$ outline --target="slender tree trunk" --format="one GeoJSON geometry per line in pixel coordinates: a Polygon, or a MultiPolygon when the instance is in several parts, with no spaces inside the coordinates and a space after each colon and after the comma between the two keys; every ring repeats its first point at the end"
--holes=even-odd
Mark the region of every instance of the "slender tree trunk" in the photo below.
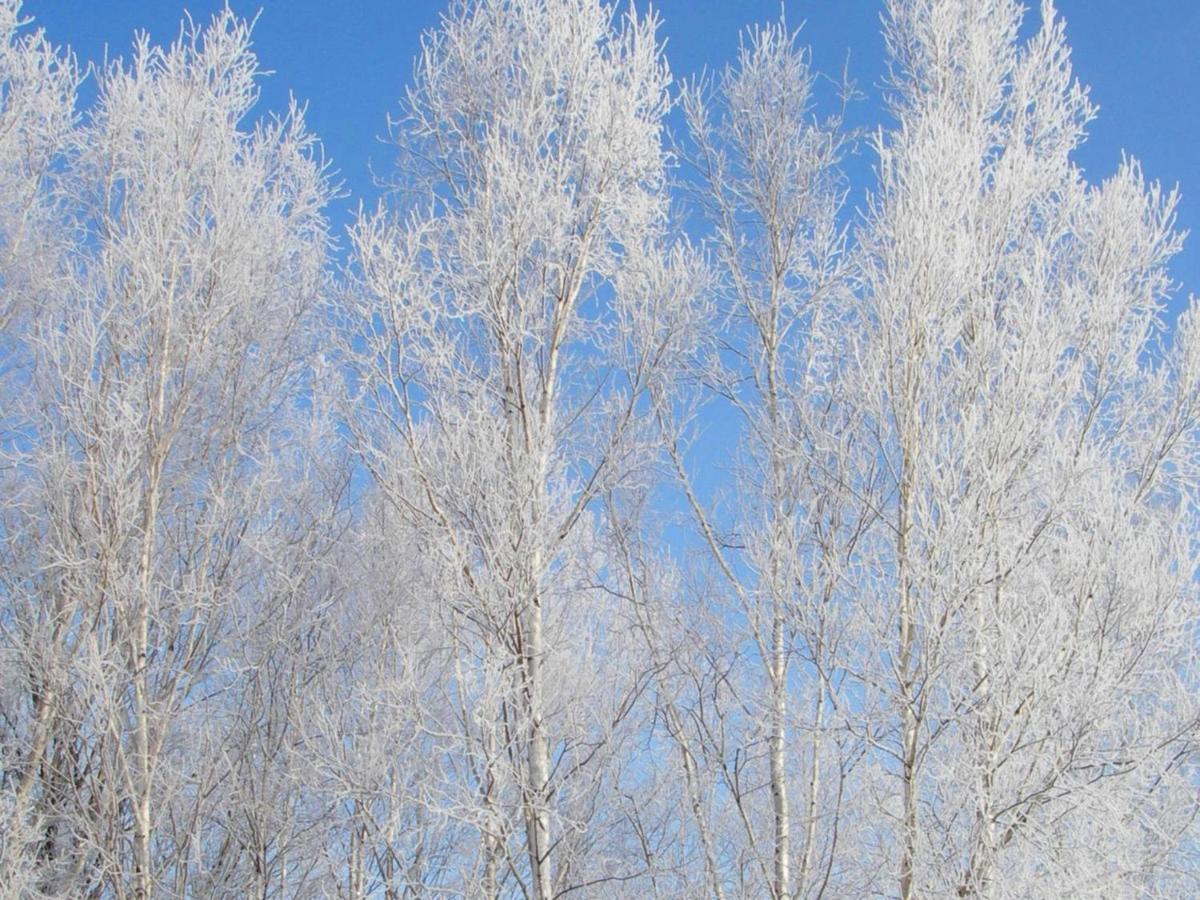
{"type": "Polygon", "coordinates": [[[167,388],[173,336],[174,288],[178,280],[178,269],[173,265],[168,281],[169,288],[158,359],[155,388],[147,437],[148,461],[147,490],[140,564],[141,589],[133,627],[134,750],[135,768],[133,808],[134,822],[134,900],[150,900],[152,889],[151,852],[152,757],[150,729],[149,639],[153,584],[152,571],[162,477],[169,445],[164,439],[163,429],[167,419],[167,388]]]}
{"type": "Polygon", "coordinates": [[[361,804],[360,800],[355,800],[353,806],[353,813],[351,825],[351,841],[348,878],[348,891],[350,900],[362,900],[365,896],[365,875],[364,871],[366,826],[362,823],[361,804]]]}
{"type": "MultiPolygon", "coordinates": [[[[785,529],[788,518],[783,492],[788,477],[785,463],[781,455],[781,445],[786,433],[780,408],[779,335],[781,285],[777,280],[771,286],[769,324],[764,340],[766,367],[766,398],[769,427],[769,449],[771,464],[771,528],[770,573],[772,596],[771,659],[769,669],[772,694],[770,753],[770,774],[774,824],[773,872],[772,896],[778,900],[788,900],[791,886],[790,820],[787,791],[787,775],[785,762],[787,699],[787,650],[785,638],[784,601],[786,589],[781,571],[786,546],[785,529]]],[[[773,236],[772,247],[778,245],[773,236]]]]}
{"type": "MultiPolygon", "coordinates": [[[[980,726],[976,766],[978,774],[976,804],[977,830],[965,877],[959,891],[962,896],[988,896],[992,863],[996,845],[992,805],[996,766],[997,738],[1000,724],[991,699],[990,656],[982,598],[975,611],[973,673],[978,687],[979,707],[986,712],[986,718],[980,726]]],[[[981,529],[981,544],[986,540],[990,526],[993,562],[991,599],[994,609],[999,609],[1001,598],[1001,572],[995,519],[990,517],[981,529]]]]}
{"type": "Polygon", "coordinates": [[[23,806],[37,778],[37,774],[49,740],[51,708],[56,701],[55,693],[48,680],[37,693],[34,700],[35,713],[33,746],[31,746],[16,794],[12,809],[14,819],[23,815],[23,806]]]}
{"type": "Polygon", "coordinates": [[[696,823],[705,859],[706,870],[714,900],[724,900],[724,892],[721,884],[714,850],[706,819],[703,812],[702,801],[696,764],[689,747],[687,746],[682,724],[673,702],[668,700],[666,704],[666,716],[668,725],[680,746],[690,806],[696,823]]]}
{"type": "MultiPolygon", "coordinates": [[[[529,509],[518,511],[514,518],[519,541],[528,536],[532,543],[515,586],[517,606],[513,613],[516,657],[521,702],[527,722],[525,755],[526,783],[522,792],[523,813],[526,831],[526,848],[533,900],[550,900],[553,894],[550,858],[549,761],[549,740],[544,723],[544,686],[543,663],[545,654],[542,601],[540,585],[544,556],[539,530],[544,517],[546,450],[538,450],[527,427],[516,419],[515,404],[509,415],[509,460],[533,460],[532,475],[528,480],[529,509]]],[[[555,355],[552,351],[548,385],[540,403],[539,418],[545,434],[552,402],[553,370],[555,355]]]]}
{"type": "Polygon", "coordinates": [[[917,834],[916,785],[916,767],[918,722],[914,689],[913,659],[915,644],[915,612],[908,555],[908,539],[912,474],[912,456],[906,440],[903,452],[898,505],[897,561],[900,611],[899,618],[899,669],[902,722],[901,746],[902,786],[902,852],[899,874],[900,900],[912,900],[915,896],[913,884],[917,834]]]}
{"type": "Polygon", "coordinates": [[[151,789],[152,779],[149,742],[148,678],[146,673],[148,634],[148,616],[141,609],[136,625],[134,658],[138,667],[134,677],[135,726],[134,737],[135,779],[135,795],[133,799],[134,835],[134,897],[138,900],[149,900],[151,893],[150,853],[151,831],[151,789]]]}
{"type": "Polygon", "coordinates": [[[790,818],[788,805],[785,757],[786,741],[786,698],[787,665],[783,615],[778,596],[774,603],[772,630],[772,684],[773,700],[770,748],[770,773],[774,815],[774,873],[773,896],[778,900],[786,900],[790,895],[790,818]]]}
{"type": "MultiPolygon", "coordinates": [[[[525,613],[524,655],[529,723],[527,813],[527,847],[535,900],[550,900],[553,896],[550,814],[550,763],[549,740],[544,721],[544,685],[543,664],[545,656],[541,580],[545,559],[541,531],[547,512],[545,492],[550,450],[546,442],[551,440],[558,365],[567,325],[580,285],[579,280],[564,286],[555,303],[551,333],[546,353],[546,369],[537,412],[538,431],[535,440],[526,427],[522,429],[526,453],[536,462],[530,496],[533,500],[531,528],[535,543],[531,552],[527,607],[525,613]]],[[[583,272],[587,254],[586,241],[577,263],[579,273],[583,272]]]]}
{"type": "Polygon", "coordinates": [[[500,837],[497,831],[497,819],[493,794],[495,787],[495,776],[493,766],[496,750],[495,736],[491,728],[485,725],[484,746],[485,759],[484,764],[482,797],[484,816],[483,849],[484,859],[481,888],[483,896],[488,900],[497,900],[498,895],[497,890],[499,865],[500,837]]]}
{"type": "MultiPolygon", "coordinates": [[[[529,721],[527,828],[527,847],[535,900],[549,900],[553,895],[551,866],[549,857],[550,845],[550,816],[548,791],[549,775],[549,742],[544,723],[543,678],[542,666],[544,657],[543,619],[540,592],[535,588],[526,615],[525,652],[526,684],[529,721]]],[[[540,553],[534,560],[536,573],[540,567],[540,553]]]]}
{"type": "Polygon", "coordinates": [[[812,746],[812,758],[806,807],[805,842],[797,883],[797,895],[802,897],[813,866],[813,858],[816,846],[816,834],[818,799],[821,786],[821,754],[825,691],[823,676],[818,674],[818,695],[814,717],[814,726],[812,746]]]}
{"type": "Polygon", "coordinates": [[[485,835],[484,842],[484,850],[485,858],[482,879],[482,893],[486,900],[495,900],[498,896],[497,890],[498,878],[498,864],[497,839],[491,835],[485,835]]]}
{"type": "Polygon", "coordinates": [[[133,624],[132,662],[133,666],[134,740],[133,816],[134,894],[135,900],[149,900],[152,894],[151,854],[152,784],[153,779],[150,744],[149,661],[149,627],[152,585],[151,567],[158,508],[158,482],[160,467],[157,459],[152,463],[144,526],[141,560],[141,592],[133,624]]]}

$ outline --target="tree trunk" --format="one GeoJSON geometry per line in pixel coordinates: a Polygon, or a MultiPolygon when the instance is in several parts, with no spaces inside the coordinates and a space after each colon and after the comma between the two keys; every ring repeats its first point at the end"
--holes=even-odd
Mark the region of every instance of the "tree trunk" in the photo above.
{"type": "Polygon", "coordinates": [[[535,589],[526,616],[525,653],[526,684],[529,722],[528,779],[526,820],[527,824],[527,845],[531,876],[536,900],[549,900],[553,895],[551,866],[549,858],[550,844],[550,818],[548,789],[549,775],[549,742],[543,719],[543,667],[544,647],[541,600],[539,592],[535,589]]]}
{"type": "Polygon", "coordinates": [[[132,808],[133,814],[134,900],[149,900],[152,895],[151,864],[150,860],[152,772],[150,743],[149,676],[149,627],[152,585],[151,567],[158,508],[158,480],[160,468],[157,458],[152,465],[145,518],[141,559],[141,594],[135,614],[131,660],[133,666],[134,768],[132,808]]]}
{"type": "Polygon", "coordinates": [[[790,895],[790,819],[787,795],[787,779],[785,763],[786,728],[786,651],[783,619],[780,601],[776,597],[772,628],[772,690],[773,694],[772,727],[770,743],[770,773],[774,815],[774,868],[772,894],[776,900],[786,900],[790,895]]]}
{"type": "Polygon", "coordinates": [[[804,850],[800,865],[797,889],[798,896],[803,896],[809,875],[812,871],[814,854],[816,845],[816,829],[819,794],[821,787],[821,752],[825,686],[822,674],[818,674],[818,696],[815,709],[812,748],[812,758],[806,814],[804,850]]]}
{"type": "Polygon", "coordinates": [[[902,786],[902,852],[899,874],[900,900],[912,900],[914,896],[913,879],[916,851],[917,828],[916,793],[917,720],[916,699],[914,695],[913,657],[915,645],[915,613],[908,561],[909,508],[912,477],[912,458],[906,441],[903,450],[898,506],[897,562],[899,594],[899,668],[902,723],[901,746],[902,786]]]}
{"type": "Polygon", "coordinates": [[[482,796],[484,815],[483,849],[484,859],[481,888],[484,900],[497,900],[500,847],[501,838],[498,832],[493,793],[495,786],[495,777],[493,764],[496,754],[495,734],[489,725],[485,725],[484,744],[484,766],[482,796]]]}

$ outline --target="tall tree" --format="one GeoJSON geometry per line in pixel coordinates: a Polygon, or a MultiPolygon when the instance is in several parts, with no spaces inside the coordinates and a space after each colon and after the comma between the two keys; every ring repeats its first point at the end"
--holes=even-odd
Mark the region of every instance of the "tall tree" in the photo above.
{"type": "Polygon", "coordinates": [[[75,122],[75,96],[80,78],[73,56],[52,45],[41,31],[29,31],[18,0],[0,1],[0,227],[0,277],[4,288],[0,301],[0,328],[7,332],[14,327],[14,317],[46,299],[60,255],[68,244],[69,234],[62,227],[60,196],[55,189],[55,168],[72,142],[75,122]]]}
{"type": "MultiPolygon", "coordinates": [[[[523,891],[542,900],[606,875],[567,862],[604,804],[574,795],[607,756],[641,680],[637,667],[618,659],[616,632],[590,615],[602,612],[592,538],[604,491],[628,478],[643,454],[646,395],[685,326],[695,264],[690,253],[670,248],[661,133],[669,80],[652,19],[630,15],[618,22],[612,8],[595,0],[480,0],[453,3],[438,32],[428,35],[397,135],[402,159],[397,185],[413,199],[407,210],[364,217],[353,233],[368,332],[354,378],[367,395],[359,404],[364,458],[444,566],[444,604],[481,685],[458,701],[484,711],[470,739],[483,818],[503,821],[489,786],[496,768],[514,763],[524,841],[523,891]],[[578,679],[597,663],[613,667],[591,687],[578,679]],[[594,688],[612,694],[611,700],[587,694],[594,688]]],[[[481,893],[496,895],[505,828],[481,827],[481,893]]]]}
{"type": "Polygon", "coordinates": [[[1161,317],[1171,286],[1165,266],[1180,244],[1172,226],[1175,198],[1146,183],[1136,163],[1126,161],[1109,181],[1091,186],[1070,159],[1094,110],[1070,71],[1062,23],[1045,2],[1040,27],[1028,43],[1018,41],[1022,10],[1011,0],[892,0],[887,19],[895,126],[877,138],[880,183],[858,236],[865,327],[852,334],[853,391],[864,422],[861,465],[886,471],[877,499],[884,523],[861,548],[869,659],[864,683],[892,706],[886,752],[893,783],[879,801],[893,819],[891,860],[900,896],[1134,896],[1169,891],[1172,851],[1196,810],[1189,774],[1197,707],[1190,693],[1194,677],[1195,391],[1189,314],[1171,349],[1160,345],[1161,317]]]}
{"type": "MultiPolygon", "coordinates": [[[[14,400],[24,388],[29,349],[23,338],[40,308],[60,297],[61,282],[56,276],[70,236],[58,198],[55,170],[73,143],[75,93],[79,78],[72,56],[51,44],[40,31],[28,31],[18,0],[6,0],[0,4],[0,424],[1,460],[14,442],[22,441],[25,425],[14,400]]],[[[11,603],[27,589],[21,575],[7,565],[0,568],[0,701],[5,718],[0,730],[0,880],[15,893],[36,889],[37,870],[25,850],[44,836],[47,820],[37,811],[35,762],[49,740],[58,686],[47,681],[30,695],[22,663],[32,662],[35,668],[27,673],[36,679],[41,658],[24,658],[12,641],[11,603]]],[[[20,508],[23,481],[8,465],[0,466],[0,542],[5,562],[21,558],[35,547],[33,535],[24,531],[20,508]]]]}
{"type": "MultiPolygon", "coordinates": [[[[827,680],[836,676],[838,632],[835,598],[846,531],[835,517],[856,514],[824,467],[837,446],[836,351],[849,296],[842,268],[844,236],[838,217],[843,191],[837,167],[844,142],[837,120],[819,121],[808,55],[784,21],[748,32],[735,62],[722,73],[715,86],[692,84],[682,98],[698,176],[697,205],[712,229],[712,248],[718,276],[712,328],[717,339],[696,377],[714,392],[717,408],[733,413],[740,427],[735,488],[725,508],[709,509],[701,503],[674,427],[668,433],[670,449],[705,546],[725,591],[733,595],[729,649],[762,666],[758,687],[748,682],[736,704],[750,713],[738,726],[730,720],[717,730],[745,729],[730,748],[765,764],[770,801],[770,839],[758,834],[752,789],[730,778],[726,784],[746,831],[742,839],[763,873],[760,891],[777,899],[806,894],[819,862],[818,821],[830,826],[837,813],[824,809],[822,768],[828,736],[827,680]],[[796,802],[803,802],[802,835],[793,835],[796,802]],[[794,727],[807,733],[803,750],[795,742],[794,727]],[[796,837],[803,843],[796,865],[796,837]]],[[[680,407],[676,397],[664,402],[664,420],[680,407]]]]}
{"type": "Polygon", "coordinates": [[[23,408],[24,432],[9,448],[20,491],[7,530],[34,538],[17,544],[5,568],[10,577],[5,639],[25,678],[20,791],[35,791],[47,816],[43,846],[27,848],[46,873],[42,888],[52,894],[106,893],[142,899],[161,894],[190,863],[199,834],[164,827],[193,791],[199,765],[181,741],[205,714],[201,697],[221,697],[218,658],[247,594],[262,588],[262,545],[272,525],[273,467],[281,415],[302,391],[304,319],[320,288],[327,239],[321,209],[331,193],[298,110],[248,130],[241,125],[258,96],[248,26],[225,10],[206,28],[190,25],[167,50],[139,38],[130,64],[114,63],[98,74],[98,100],[59,178],[77,228],[75,251],[59,271],[61,303],[41,313],[29,344],[35,367],[23,408]]]}

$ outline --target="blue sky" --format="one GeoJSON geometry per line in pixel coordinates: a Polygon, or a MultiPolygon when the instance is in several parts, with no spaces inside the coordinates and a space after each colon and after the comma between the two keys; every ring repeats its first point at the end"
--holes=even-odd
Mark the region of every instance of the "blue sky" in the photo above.
{"type": "MultiPolygon", "coordinates": [[[[1142,160],[1146,173],[1168,185],[1181,184],[1180,224],[1197,232],[1175,264],[1174,277],[1188,290],[1200,292],[1200,60],[1194,41],[1200,30],[1200,3],[1188,0],[1058,0],[1066,21],[1077,75],[1090,86],[1101,113],[1078,160],[1094,179],[1112,172],[1123,148],[1142,160]]],[[[255,33],[256,48],[264,67],[276,73],[264,82],[264,109],[282,109],[289,90],[309,105],[309,126],[319,135],[350,197],[330,213],[339,228],[348,221],[350,206],[376,197],[368,166],[387,172],[391,155],[381,142],[387,114],[395,112],[423,31],[435,24],[444,2],[434,0],[251,0],[231,6],[246,17],[262,10],[255,33]]],[[[146,29],[157,42],[175,37],[184,8],[203,22],[224,3],[217,0],[26,0],[24,8],[56,43],[71,45],[84,60],[127,54],[135,30],[146,29]]],[[[849,53],[849,73],[866,96],[852,112],[853,123],[872,126],[884,120],[879,105],[883,50],[878,24],[883,0],[790,0],[786,5],[789,22],[805,24],[802,40],[812,46],[814,66],[830,75],[839,75],[849,53]]],[[[738,30],[747,24],[775,19],[781,8],[779,0],[658,0],[669,57],[677,78],[724,64],[736,48],[738,30]]],[[[855,180],[850,202],[860,202],[870,161],[867,151],[852,164],[855,180]]]]}

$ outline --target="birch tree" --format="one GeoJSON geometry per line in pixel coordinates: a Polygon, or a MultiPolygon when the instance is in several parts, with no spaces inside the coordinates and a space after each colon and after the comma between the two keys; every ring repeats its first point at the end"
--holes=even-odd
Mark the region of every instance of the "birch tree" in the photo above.
{"type": "Polygon", "coordinates": [[[627,876],[619,862],[585,870],[570,861],[588,831],[600,832],[604,801],[574,793],[603,768],[642,680],[636,667],[621,659],[595,585],[598,562],[591,541],[603,492],[629,475],[646,445],[644,408],[648,389],[689,321],[686,313],[696,265],[688,250],[670,248],[661,132],[669,79],[651,18],[624,17],[594,0],[482,0],[453,4],[438,31],[427,36],[397,135],[402,160],[398,187],[412,200],[405,212],[384,210],[360,220],[353,237],[369,328],[357,375],[373,434],[363,435],[364,459],[425,538],[421,546],[444,565],[446,614],[482,687],[459,698],[478,720],[470,740],[481,819],[501,824],[481,827],[478,894],[494,897],[519,882],[521,891],[544,900],[576,886],[627,876]],[[505,814],[493,806],[492,772],[511,764],[525,860],[499,884],[505,814]]]}
{"type": "MultiPolygon", "coordinates": [[[[862,514],[835,478],[845,430],[838,398],[839,346],[852,319],[847,314],[850,296],[842,269],[844,234],[838,220],[843,188],[837,167],[845,142],[836,117],[823,122],[816,113],[815,76],[795,34],[782,22],[748,31],[734,63],[711,85],[698,82],[684,91],[683,103],[698,180],[692,195],[712,230],[712,250],[718,274],[713,349],[696,375],[715,395],[707,415],[733,417],[739,432],[730,502],[710,504],[696,490],[678,426],[667,428],[668,447],[720,589],[734,598],[726,617],[740,629],[723,629],[742,674],[724,682],[740,686],[730,695],[726,722],[712,723],[712,734],[726,734],[730,746],[712,749],[723,761],[731,818],[743,822],[742,843],[759,872],[743,890],[783,899],[819,890],[837,810],[829,807],[823,767],[830,764],[829,693],[838,678],[843,560],[862,514]],[[759,797],[769,796],[769,808],[762,817],[759,797]],[[747,678],[746,668],[758,665],[762,672],[747,678]]],[[[664,420],[679,406],[676,399],[667,399],[664,420]]]]}
{"type": "Polygon", "coordinates": [[[1172,223],[1175,196],[1146,181],[1136,163],[1125,159],[1112,179],[1091,185],[1071,159],[1095,110],[1072,77],[1062,22],[1046,2],[1034,37],[1018,41],[1022,9],[1009,1],[893,0],[886,20],[895,126],[877,137],[880,182],[858,237],[866,327],[853,335],[854,389],[864,419],[862,467],[883,465],[882,524],[861,547],[869,646],[879,648],[865,681],[891,704],[890,735],[881,746],[891,775],[878,800],[892,823],[883,836],[899,896],[1177,896],[1171,858],[1194,818],[1194,675],[1195,393],[1189,312],[1169,349],[1161,344],[1163,310],[1172,290],[1165,266],[1180,244],[1172,223]]]}
{"type": "MultiPolygon", "coordinates": [[[[0,391],[0,433],[5,446],[20,436],[23,425],[12,401],[24,378],[13,378],[29,361],[22,335],[39,305],[55,298],[60,285],[53,277],[66,243],[65,216],[57,203],[53,166],[62,160],[73,142],[74,104],[78,75],[72,56],[51,44],[40,31],[30,31],[17,1],[0,3],[0,391]]],[[[21,752],[27,724],[9,716],[0,730],[0,880],[16,892],[35,889],[37,872],[24,850],[44,835],[30,795],[32,780],[27,777],[21,752]]],[[[7,561],[10,552],[20,554],[31,549],[30,536],[21,532],[16,500],[20,483],[6,466],[0,478],[0,534],[7,561]]],[[[7,715],[23,704],[24,688],[13,649],[5,640],[0,656],[0,708],[7,715]]],[[[8,597],[19,590],[19,579],[6,569],[0,576],[0,614],[7,628],[8,597]]],[[[51,706],[34,700],[35,717],[45,723],[51,706]]]]}
{"type": "MultiPolygon", "coordinates": [[[[0,221],[0,273],[4,290],[0,300],[0,329],[9,332],[18,313],[28,310],[53,287],[56,266],[66,245],[59,195],[55,189],[54,168],[71,144],[75,122],[75,96],[80,78],[73,56],[52,45],[40,30],[31,30],[22,16],[19,0],[5,0],[0,5],[0,221]]],[[[4,347],[7,356],[14,348],[4,347]]]]}
{"type": "Polygon", "coordinates": [[[241,124],[256,100],[257,63],[249,49],[249,27],[225,10],[206,29],[191,25],[165,50],[140,37],[130,63],[115,62],[98,74],[98,98],[61,179],[80,233],[66,269],[62,302],[41,317],[30,343],[34,364],[25,439],[9,447],[21,487],[10,532],[34,537],[10,562],[5,647],[26,683],[17,795],[36,793],[46,813],[43,846],[27,848],[44,872],[41,889],[51,894],[98,892],[140,898],[161,895],[190,863],[198,835],[186,830],[173,845],[166,824],[194,790],[195,763],[182,739],[204,714],[201,698],[221,695],[214,665],[242,597],[260,586],[260,547],[274,488],[269,472],[279,416],[301,389],[303,318],[320,288],[326,238],[321,209],[330,193],[298,110],[247,130],[241,124]]]}

